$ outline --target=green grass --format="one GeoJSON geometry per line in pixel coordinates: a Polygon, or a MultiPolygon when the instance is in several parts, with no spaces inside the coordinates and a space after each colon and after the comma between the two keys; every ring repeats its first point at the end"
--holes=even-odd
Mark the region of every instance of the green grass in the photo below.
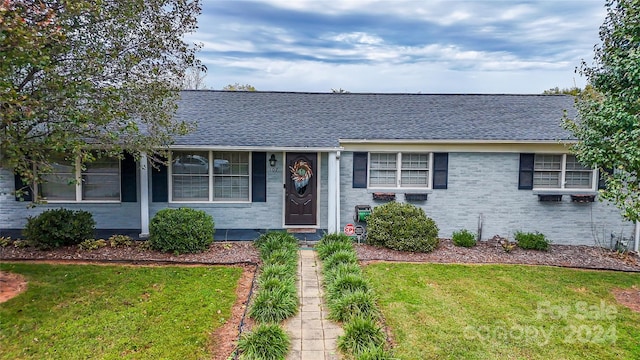
{"type": "Polygon", "coordinates": [[[24,275],[29,280],[28,291],[0,305],[0,359],[85,359],[89,358],[112,359],[151,359],[164,358],[187,359],[208,359],[212,357],[210,349],[212,345],[211,333],[228,319],[235,299],[235,291],[242,269],[232,267],[147,267],[23,264],[0,264],[0,269],[24,275]]]}
{"type": "Polygon", "coordinates": [[[640,359],[640,315],[617,303],[611,292],[614,288],[640,287],[640,274],[588,271],[548,267],[493,265],[394,264],[380,263],[365,267],[365,273],[379,298],[378,303],[396,343],[394,355],[402,359],[640,359]]]}

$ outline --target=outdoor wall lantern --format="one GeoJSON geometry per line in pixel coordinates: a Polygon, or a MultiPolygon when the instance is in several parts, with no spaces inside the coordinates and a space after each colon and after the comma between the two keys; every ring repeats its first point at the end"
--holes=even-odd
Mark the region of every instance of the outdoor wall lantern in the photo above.
{"type": "Polygon", "coordinates": [[[277,159],[276,159],[274,154],[272,154],[269,159],[270,160],[268,160],[271,167],[275,167],[277,162],[277,159]]]}

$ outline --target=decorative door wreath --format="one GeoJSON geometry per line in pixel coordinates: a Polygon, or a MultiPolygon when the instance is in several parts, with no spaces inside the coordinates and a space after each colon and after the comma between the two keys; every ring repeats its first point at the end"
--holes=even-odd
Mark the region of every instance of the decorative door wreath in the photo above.
{"type": "Polygon", "coordinates": [[[291,179],[293,180],[296,190],[299,194],[303,194],[308,183],[313,174],[312,170],[310,166],[305,160],[299,160],[294,163],[294,165],[289,167],[291,174],[291,179]]]}

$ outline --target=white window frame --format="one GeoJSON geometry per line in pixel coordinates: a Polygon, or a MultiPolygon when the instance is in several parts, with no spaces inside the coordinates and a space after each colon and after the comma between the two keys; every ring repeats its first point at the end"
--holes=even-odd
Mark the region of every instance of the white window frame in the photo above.
{"type": "Polygon", "coordinates": [[[184,203],[213,203],[217,204],[226,203],[236,203],[243,204],[252,202],[252,156],[252,152],[248,151],[211,150],[189,149],[176,149],[169,154],[168,177],[168,195],[169,203],[175,203],[179,204],[184,203]],[[185,152],[189,153],[198,152],[207,152],[207,158],[210,165],[208,171],[208,200],[173,200],[173,158],[174,152],[185,152]],[[212,171],[214,170],[213,153],[217,152],[248,153],[248,175],[243,175],[248,177],[248,196],[246,200],[218,200],[214,199],[214,177],[217,175],[212,171]]]}
{"type": "MultiPolygon", "coordinates": [[[[590,191],[597,191],[598,181],[598,170],[591,168],[591,188],[566,187],[566,178],[567,172],[577,171],[575,170],[567,170],[567,156],[573,156],[575,155],[565,153],[561,154],[557,153],[536,153],[534,156],[534,164],[533,175],[535,184],[535,176],[536,172],[552,171],[556,171],[560,173],[560,187],[538,187],[533,183],[533,190],[540,191],[540,190],[547,191],[556,192],[560,191],[569,193],[573,192],[590,191]],[[561,156],[561,163],[560,170],[551,170],[541,169],[537,170],[535,167],[535,156],[561,156]]],[[[585,172],[589,170],[584,170],[585,172]]]]}
{"type": "MultiPolygon", "coordinates": [[[[34,186],[35,194],[38,194],[38,198],[42,199],[48,203],[118,203],[122,202],[122,191],[120,188],[118,199],[105,199],[87,200],[83,199],[83,185],[82,176],[83,174],[82,165],[79,157],[76,157],[74,164],[75,171],[74,175],[75,185],[75,199],[54,199],[50,200],[45,197],[40,197],[40,184],[36,183],[34,186]]],[[[118,184],[121,184],[122,180],[122,161],[118,158],[118,171],[117,180],[118,184]]]]}
{"type": "MultiPolygon", "coordinates": [[[[392,189],[400,191],[412,191],[431,190],[433,182],[433,161],[434,157],[432,152],[408,151],[404,152],[390,151],[374,151],[368,153],[367,176],[367,188],[377,190],[387,190],[392,189]],[[412,186],[402,186],[402,154],[424,154],[428,155],[429,164],[427,169],[428,173],[427,186],[420,187],[412,186]],[[395,185],[383,186],[385,185],[371,185],[371,154],[396,154],[396,178],[395,185]]],[[[411,169],[405,169],[406,171],[411,169]]]]}

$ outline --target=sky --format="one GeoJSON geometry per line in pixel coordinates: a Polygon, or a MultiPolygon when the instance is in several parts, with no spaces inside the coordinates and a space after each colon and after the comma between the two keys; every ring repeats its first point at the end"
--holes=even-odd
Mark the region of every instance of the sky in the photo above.
{"type": "Polygon", "coordinates": [[[574,71],[583,61],[592,64],[594,45],[599,43],[598,30],[606,15],[604,0],[562,0],[540,1],[478,0],[474,1],[440,0],[203,0],[198,32],[189,35],[188,40],[202,45],[199,57],[208,70],[204,80],[206,88],[218,90],[229,84],[250,84],[260,91],[330,92],[337,88],[356,93],[480,93],[537,94],[554,87],[567,88],[575,86],[583,87],[586,79],[574,71]]]}

